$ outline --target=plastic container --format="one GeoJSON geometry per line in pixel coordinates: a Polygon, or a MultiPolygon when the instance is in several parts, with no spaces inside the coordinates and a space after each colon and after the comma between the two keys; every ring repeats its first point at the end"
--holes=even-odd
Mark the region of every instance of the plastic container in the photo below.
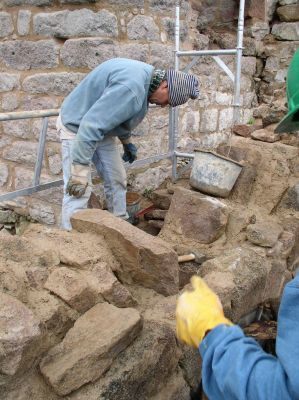
{"type": "Polygon", "coordinates": [[[129,217],[128,222],[129,222],[133,224],[138,222],[138,218],[134,216],[136,215],[136,214],[140,209],[141,196],[137,193],[133,192],[127,192],[126,195],[126,206],[127,212],[129,215],[129,217]]]}
{"type": "Polygon", "coordinates": [[[230,193],[242,169],[242,164],[213,152],[199,149],[195,149],[194,159],[190,176],[190,185],[195,188],[205,193],[221,197],[227,197],[230,193]]]}

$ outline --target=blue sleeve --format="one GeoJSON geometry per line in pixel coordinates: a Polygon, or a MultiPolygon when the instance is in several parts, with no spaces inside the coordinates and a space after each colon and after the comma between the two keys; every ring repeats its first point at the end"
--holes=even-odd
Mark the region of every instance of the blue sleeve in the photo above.
{"type": "Polygon", "coordinates": [[[82,119],[75,139],[72,146],[72,158],[73,162],[83,164],[90,164],[94,152],[96,147],[96,142],[102,140],[106,133],[111,131],[138,113],[141,107],[135,94],[129,88],[124,85],[115,83],[106,88],[99,100],[92,106],[82,119]]]}
{"type": "Polygon", "coordinates": [[[203,388],[208,397],[213,400],[299,400],[299,370],[298,366],[299,350],[299,275],[286,286],[280,308],[278,320],[278,332],[276,346],[277,358],[264,352],[256,341],[244,335],[243,331],[237,326],[232,327],[221,325],[212,330],[202,342],[199,349],[203,360],[202,371],[203,388]]]}

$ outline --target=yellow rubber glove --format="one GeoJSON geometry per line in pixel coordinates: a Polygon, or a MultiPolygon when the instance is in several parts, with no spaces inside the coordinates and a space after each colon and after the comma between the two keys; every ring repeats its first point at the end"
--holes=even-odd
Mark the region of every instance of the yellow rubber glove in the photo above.
{"type": "Polygon", "coordinates": [[[178,299],[176,311],[176,327],[178,339],[187,344],[197,348],[203,339],[206,333],[221,324],[234,325],[224,315],[221,303],[218,297],[207,285],[204,280],[197,276],[192,276],[191,281],[193,290],[184,292],[178,299]]]}

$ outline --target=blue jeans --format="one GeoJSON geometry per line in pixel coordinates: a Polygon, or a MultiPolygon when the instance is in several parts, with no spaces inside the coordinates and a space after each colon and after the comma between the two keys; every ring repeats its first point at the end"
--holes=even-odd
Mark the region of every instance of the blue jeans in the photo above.
{"type": "MultiPolygon", "coordinates": [[[[126,219],[129,217],[126,211],[126,193],[127,181],[125,168],[118,147],[118,139],[115,137],[107,137],[98,143],[92,159],[98,173],[104,179],[104,189],[108,210],[116,216],[126,219]]],[[[88,201],[92,190],[91,181],[91,177],[89,178],[90,184],[87,188],[85,193],[82,197],[78,199],[65,193],[67,183],[70,176],[70,170],[72,161],[71,156],[71,147],[73,140],[62,140],[62,158],[63,168],[64,194],[62,206],[61,225],[62,229],[70,230],[72,229],[70,221],[70,217],[77,211],[87,208],[88,201]]]]}

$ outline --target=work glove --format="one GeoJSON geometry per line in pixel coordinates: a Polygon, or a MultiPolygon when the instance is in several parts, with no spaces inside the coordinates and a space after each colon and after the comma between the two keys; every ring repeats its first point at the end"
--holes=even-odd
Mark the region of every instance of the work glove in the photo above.
{"type": "Polygon", "coordinates": [[[72,164],[71,167],[71,175],[67,184],[66,191],[66,193],[77,198],[79,198],[83,196],[85,192],[89,182],[90,174],[90,169],[89,165],[76,164],[72,164]]]}
{"type": "Polygon", "coordinates": [[[232,322],[225,318],[221,303],[218,297],[207,285],[204,280],[196,276],[191,277],[192,291],[185,291],[178,299],[176,310],[176,329],[178,339],[187,344],[196,348],[197,348],[207,333],[220,324],[233,325],[232,322]]]}
{"type": "Polygon", "coordinates": [[[124,153],[122,157],[125,162],[133,163],[137,158],[137,147],[132,143],[123,143],[123,145],[124,153]]]}

